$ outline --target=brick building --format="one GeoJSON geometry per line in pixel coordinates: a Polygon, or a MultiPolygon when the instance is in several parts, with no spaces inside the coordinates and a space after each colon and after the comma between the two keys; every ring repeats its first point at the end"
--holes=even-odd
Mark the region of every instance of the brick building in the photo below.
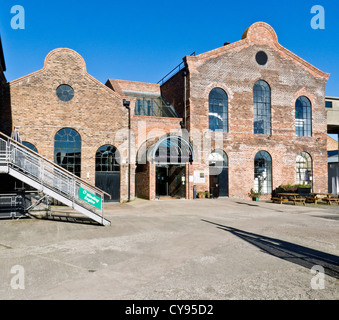
{"type": "Polygon", "coordinates": [[[268,24],[260,22],[249,27],[239,41],[196,56],[186,56],[179,71],[162,84],[156,84],[110,79],[104,85],[87,73],[85,61],[79,54],[69,49],[56,49],[47,55],[43,69],[9,83],[6,91],[7,102],[2,105],[1,131],[8,134],[17,126],[26,145],[36,150],[44,156],[110,193],[114,200],[123,201],[136,196],[152,200],[164,196],[192,199],[196,191],[210,191],[216,196],[247,198],[251,188],[260,190],[269,197],[273,190],[281,184],[311,184],[316,192],[327,192],[327,125],[325,107],[325,88],[329,75],[319,70],[280,45],[275,32],[268,24]],[[129,112],[122,101],[129,101],[131,133],[129,133],[129,112]]]}

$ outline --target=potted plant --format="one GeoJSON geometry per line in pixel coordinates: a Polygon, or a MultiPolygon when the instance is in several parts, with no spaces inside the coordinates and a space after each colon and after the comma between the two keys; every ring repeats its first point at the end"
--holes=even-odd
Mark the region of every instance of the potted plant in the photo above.
{"type": "Polygon", "coordinates": [[[197,193],[199,199],[201,199],[205,197],[205,192],[201,192],[201,191],[197,193]]]}
{"type": "Polygon", "coordinates": [[[261,194],[261,190],[257,191],[259,192],[254,191],[253,187],[250,191],[249,196],[250,197],[251,197],[253,201],[259,201],[261,194]]]}
{"type": "Polygon", "coordinates": [[[205,198],[210,198],[211,196],[210,192],[209,191],[205,191],[205,198]]]}

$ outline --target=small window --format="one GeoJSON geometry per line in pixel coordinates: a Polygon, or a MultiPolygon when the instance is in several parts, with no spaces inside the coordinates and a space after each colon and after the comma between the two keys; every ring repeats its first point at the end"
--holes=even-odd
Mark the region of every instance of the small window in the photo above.
{"type": "Polygon", "coordinates": [[[259,65],[266,65],[268,61],[268,57],[266,53],[262,51],[261,51],[256,54],[256,60],[259,65]]]}
{"type": "Polygon", "coordinates": [[[56,93],[59,99],[62,101],[66,102],[72,100],[74,96],[74,91],[72,87],[68,85],[62,84],[64,85],[61,85],[57,88],[56,93]]]}
{"type": "Polygon", "coordinates": [[[333,102],[331,101],[326,101],[326,108],[333,108],[333,102]]]}

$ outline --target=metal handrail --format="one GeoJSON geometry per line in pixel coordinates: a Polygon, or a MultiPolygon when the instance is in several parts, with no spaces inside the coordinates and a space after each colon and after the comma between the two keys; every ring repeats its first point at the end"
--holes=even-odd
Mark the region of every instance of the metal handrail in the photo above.
{"type": "Polygon", "coordinates": [[[3,137],[19,146],[19,147],[24,149],[35,155],[45,161],[51,164],[67,174],[70,175],[76,180],[96,190],[100,193],[103,193],[111,199],[111,195],[110,195],[104,191],[94,186],[93,186],[86,181],[77,176],[58,165],[46,158],[32,150],[21,144],[15,140],[14,140],[8,136],[1,132],[0,131],[0,136],[4,136],[3,137]]]}
{"type": "MultiPolygon", "coordinates": [[[[164,81],[164,79],[165,79],[170,75],[173,73],[173,76],[172,77],[179,72],[185,68],[181,68],[182,65],[185,64],[183,60],[180,64],[173,69],[160,80],[157,84],[158,84],[162,85],[163,83],[167,81],[168,80],[164,81]],[[176,69],[178,69],[177,73],[176,71],[175,73],[176,69]]],[[[189,55],[191,56],[195,56],[196,54],[194,51],[193,53],[189,55]]]]}
{"type": "Polygon", "coordinates": [[[65,199],[71,202],[73,206],[75,204],[99,216],[104,220],[104,211],[103,207],[104,203],[104,195],[111,196],[94,186],[90,185],[85,181],[45,158],[22,145],[16,141],[1,133],[0,135],[6,139],[0,138],[0,163],[5,163],[9,165],[14,169],[20,172],[43,187],[51,190],[65,199]],[[80,188],[85,188],[86,191],[95,195],[99,198],[101,198],[101,207],[96,207],[91,205],[79,197],[80,188]]]}

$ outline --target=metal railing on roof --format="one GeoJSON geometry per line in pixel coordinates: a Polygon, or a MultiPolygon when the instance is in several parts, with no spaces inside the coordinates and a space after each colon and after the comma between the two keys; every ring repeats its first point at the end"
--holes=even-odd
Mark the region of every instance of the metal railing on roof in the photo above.
{"type": "MultiPolygon", "coordinates": [[[[183,60],[180,64],[173,69],[160,80],[157,84],[158,84],[162,85],[176,74],[180,72],[181,70],[185,69],[185,64],[183,60]]],[[[197,54],[194,52],[189,56],[194,56],[197,54]]]]}

